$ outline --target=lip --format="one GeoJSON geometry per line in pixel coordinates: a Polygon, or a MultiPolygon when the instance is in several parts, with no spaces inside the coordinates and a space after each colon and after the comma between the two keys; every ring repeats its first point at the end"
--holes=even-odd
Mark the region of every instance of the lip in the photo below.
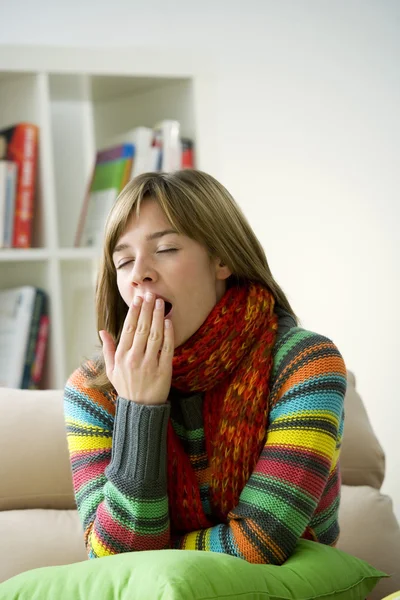
{"type": "MultiPolygon", "coordinates": [[[[168,302],[171,304],[173,303],[167,298],[159,294],[157,294],[153,292],[150,293],[154,294],[156,299],[160,298],[166,302],[168,302]]],[[[142,298],[143,301],[147,292],[143,292],[143,294],[140,293],[136,294],[135,298],[137,296],[142,298]]]]}

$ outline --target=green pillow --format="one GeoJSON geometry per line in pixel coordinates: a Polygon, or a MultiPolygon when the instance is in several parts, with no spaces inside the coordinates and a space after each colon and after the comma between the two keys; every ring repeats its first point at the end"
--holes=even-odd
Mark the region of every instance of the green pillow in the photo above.
{"type": "Polygon", "coordinates": [[[0,585],[0,600],[169,600],[211,600],[219,598],[226,600],[311,599],[317,598],[341,600],[364,599],[384,574],[361,560],[336,549],[309,541],[300,540],[292,556],[281,566],[251,564],[241,559],[227,555],[201,551],[165,550],[128,553],[62,566],[39,568],[15,576],[0,585]]]}

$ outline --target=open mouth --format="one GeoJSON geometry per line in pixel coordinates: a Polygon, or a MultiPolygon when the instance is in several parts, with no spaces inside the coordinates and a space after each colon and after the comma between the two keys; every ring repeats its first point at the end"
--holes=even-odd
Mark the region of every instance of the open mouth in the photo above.
{"type": "Polygon", "coordinates": [[[170,314],[172,310],[172,304],[168,301],[165,300],[164,303],[164,318],[165,318],[170,315],[170,314]]]}

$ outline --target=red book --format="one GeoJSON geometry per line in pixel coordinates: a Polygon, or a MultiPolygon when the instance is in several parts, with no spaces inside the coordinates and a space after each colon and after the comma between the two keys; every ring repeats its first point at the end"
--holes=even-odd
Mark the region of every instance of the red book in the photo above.
{"type": "Polygon", "coordinates": [[[187,138],[181,138],[182,152],[182,163],[181,168],[184,169],[188,168],[193,170],[194,166],[194,156],[193,141],[187,138]]]}
{"type": "Polygon", "coordinates": [[[15,202],[14,229],[12,245],[15,248],[30,248],[32,240],[32,223],[34,203],[38,148],[38,134],[39,130],[37,126],[29,123],[20,123],[0,131],[0,137],[2,140],[0,147],[5,147],[5,158],[16,163],[18,172],[15,202]]]}

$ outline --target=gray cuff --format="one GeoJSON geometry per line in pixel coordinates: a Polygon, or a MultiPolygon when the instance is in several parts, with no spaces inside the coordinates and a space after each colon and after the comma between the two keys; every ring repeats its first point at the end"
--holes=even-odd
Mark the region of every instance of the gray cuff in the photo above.
{"type": "Polygon", "coordinates": [[[136,489],[140,483],[161,484],[166,482],[167,446],[167,429],[170,412],[170,405],[151,406],[143,405],[118,397],[116,403],[116,411],[114,425],[111,462],[106,469],[105,474],[112,481],[117,484],[123,481],[125,490],[132,487],[136,489]]]}

